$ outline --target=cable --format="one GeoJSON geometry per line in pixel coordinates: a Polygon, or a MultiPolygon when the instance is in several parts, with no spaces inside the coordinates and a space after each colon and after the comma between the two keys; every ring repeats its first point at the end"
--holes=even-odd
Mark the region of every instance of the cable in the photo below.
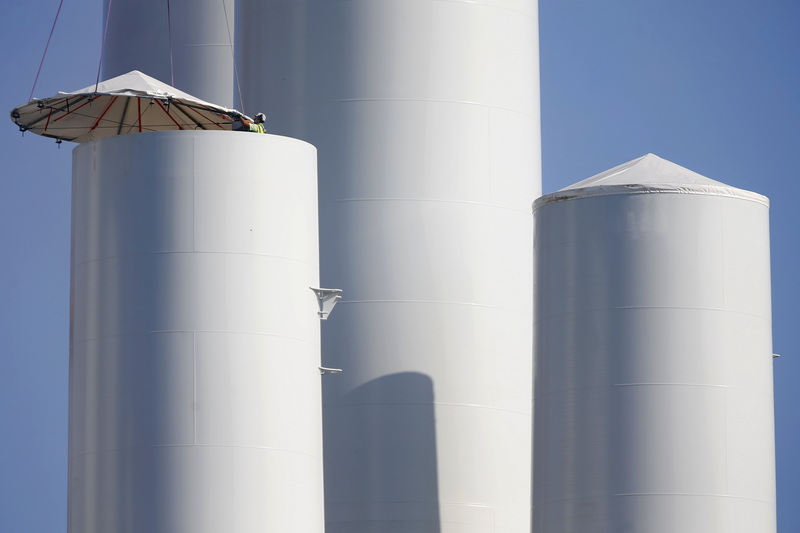
{"type": "Polygon", "coordinates": [[[30,95],[28,101],[32,100],[34,91],[37,84],[48,49],[54,32],[59,15],[63,4],[63,0],[61,0],[47,41],[41,61],[36,75],[30,95]]]}
{"type": "Polygon", "coordinates": [[[100,56],[97,73],[95,91],[96,93],[99,85],[100,72],[104,55],[105,48],[110,16],[111,8],[113,0],[108,0],[108,6],[106,15],[105,28],[104,30],[100,56]]]}
{"type": "Polygon", "coordinates": [[[239,82],[239,78],[234,49],[234,45],[232,41],[232,35],[231,37],[230,27],[227,10],[225,3],[225,0],[221,0],[223,6],[223,10],[225,15],[226,27],[228,34],[234,72],[236,85],[238,91],[239,99],[239,104],[242,109],[245,109],[245,106],[241,91],[241,86],[239,82]]]}
{"type": "Polygon", "coordinates": [[[174,79],[173,56],[173,47],[171,25],[171,17],[170,0],[167,0],[168,29],[169,54],[170,62],[170,72],[171,80],[170,85],[174,87],[175,85],[174,79]]]}

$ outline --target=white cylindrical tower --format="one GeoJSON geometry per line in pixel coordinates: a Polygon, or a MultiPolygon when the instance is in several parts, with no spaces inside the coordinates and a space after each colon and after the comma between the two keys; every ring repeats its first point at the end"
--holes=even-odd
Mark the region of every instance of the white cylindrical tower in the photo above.
{"type": "Polygon", "coordinates": [[[650,154],[573,186],[538,199],[534,206],[536,241],[534,525],[536,533],[645,531],[649,533],[775,533],[775,483],[768,213],[767,198],[710,180],[650,154]]]}
{"type": "Polygon", "coordinates": [[[532,240],[530,203],[540,191],[537,6],[535,0],[480,0],[469,2],[427,0],[265,1],[237,5],[237,58],[246,110],[266,112],[268,130],[308,140],[319,149],[322,284],[345,290],[324,342],[324,364],[345,370],[324,382],[327,531],[464,532],[529,532],[530,495],[532,240]]]}
{"type": "Polygon", "coordinates": [[[319,286],[315,149],[304,142],[277,136],[226,132],[176,131],[110,137],[81,145],[74,151],[69,460],[69,532],[74,533],[193,533],[288,531],[319,533],[323,529],[318,299],[309,287],[319,286]]]}
{"type": "Polygon", "coordinates": [[[234,0],[103,0],[107,23],[107,36],[103,52],[103,78],[108,79],[134,70],[138,70],[206,101],[227,107],[233,107],[234,76],[232,47],[234,15],[234,0]]]}

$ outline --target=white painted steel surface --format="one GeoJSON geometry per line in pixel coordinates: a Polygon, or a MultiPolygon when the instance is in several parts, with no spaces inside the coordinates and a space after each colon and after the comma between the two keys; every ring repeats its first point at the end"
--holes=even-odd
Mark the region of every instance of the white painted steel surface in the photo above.
{"type": "Polygon", "coordinates": [[[103,12],[108,28],[103,54],[103,80],[135,70],[139,70],[204,100],[226,107],[233,107],[234,75],[232,45],[235,0],[104,0],[103,12]]]}
{"type": "Polygon", "coordinates": [[[775,531],[775,485],[768,207],[765,197],[714,182],[650,155],[569,188],[540,198],[535,205],[536,255],[534,525],[535,533],[643,531],[650,533],[770,533],[775,531]]]}
{"type": "Polygon", "coordinates": [[[266,1],[237,5],[237,55],[247,112],[265,111],[269,130],[307,140],[319,149],[322,285],[344,289],[344,297],[325,327],[324,364],[345,371],[324,381],[326,497],[327,532],[363,531],[430,532],[529,532],[530,496],[532,241],[530,203],[540,191],[537,6],[533,0],[492,0],[465,2],[420,0],[266,1]]]}
{"type": "Polygon", "coordinates": [[[319,284],[315,148],[304,142],[279,136],[226,132],[182,132],[178,131],[111,137],[82,145],[74,151],[69,461],[69,531],[73,533],[194,533],[288,531],[318,533],[323,529],[319,319],[317,298],[310,288],[319,284]]]}

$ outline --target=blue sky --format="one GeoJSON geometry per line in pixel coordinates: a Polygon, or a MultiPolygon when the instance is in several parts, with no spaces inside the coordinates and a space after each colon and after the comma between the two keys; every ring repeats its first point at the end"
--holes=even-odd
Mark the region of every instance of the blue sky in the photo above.
{"type": "MultiPolygon", "coordinates": [[[[800,147],[800,3],[795,0],[671,0],[540,0],[543,168],[545,193],[555,190],[650,152],[716,180],[766,195],[771,199],[774,351],[783,356],[775,362],[775,381],[779,533],[800,532],[800,430],[796,409],[800,401],[800,356],[793,333],[800,317],[796,301],[800,280],[800,177],[796,161],[800,147]]],[[[53,532],[66,530],[66,467],[71,143],[56,144],[28,133],[23,138],[10,121],[0,128],[0,155],[3,163],[0,186],[0,312],[0,532],[53,532]]],[[[42,97],[92,84],[96,78],[100,53],[102,0],[66,0],[34,96],[42,97]]],[[[2,44],[0,102],[6,111],[28,100],[59,0],[5,0],[0,25],[2,44]]]]}

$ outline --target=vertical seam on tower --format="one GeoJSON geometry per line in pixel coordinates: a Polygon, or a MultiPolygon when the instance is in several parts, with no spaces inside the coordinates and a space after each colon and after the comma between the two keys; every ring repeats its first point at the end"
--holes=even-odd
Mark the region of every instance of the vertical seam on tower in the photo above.
{"type": "Polygon", "coordinates": [[[196,252],[196,180],[197,182],[195,167],[196,139],[192,138],[191,163],[191,178],[192,184],[191,213],[192,225],[191,223],[192,239],[192,252],[196,252]]]}
{"type": "Polygon", "coordinates": [[[486,178],[489,183],[489,198],[492,200],[496,199],[495,194],[493,176],[493,155],[492,132],[492,114],[491,110],[487,105],[486,110],[487,125],[486,132],[487,160],[486,167],[487,174],[486,178]]]}
{"type": "MultiPolygon", "coordinates": [[[[191,164],[191,174],[192,186],[191,211],[192,253],[196,253],[196,224],[197,220],[196,213],[196,184],[197,180],[195,168],[196,139],[192,137],[191,164]]],[[[192,331],[193,383],[192,416],[193,428],[193,444],[197,444],[197,369],[196,346],[196,331],[192,331]]]]}
{"type": "Polygon", "coordinates": [[[726,220],[725,211],[726,207],[725,202],[717,202],[721,204],[719,214],[720,233],[719,238],[721,245],[721,262],[722,276],[720,276],[721,282],[721,294],[722,298],[721,307],[723,311],[727,311],[726,292],[727,294],[726,271],[726,264],[727,244],[725,238],[726,229],[725,224],[726,220]]]}
{"type": "Polygon", "coordinates": [[[725,457],[724,482],[725,480],[725,495],[730,496],[729,487],[729,464],[730,460],[729,453],[729,445],[728,447],[730,424],[728,410],[728,396],[729,392],[726,387],[723,391],[724,404],[723,404],[725,420],[724,429],[725,457]]]}
{"type": "Polygon", "coordinates": [[[196,384],[197,380],[196,361],[196,332],[192,332],[192,336],[193,370],[193,394],[192,407],[193,429],[193,444],[197,444],[197,388],[196,384]]]}

